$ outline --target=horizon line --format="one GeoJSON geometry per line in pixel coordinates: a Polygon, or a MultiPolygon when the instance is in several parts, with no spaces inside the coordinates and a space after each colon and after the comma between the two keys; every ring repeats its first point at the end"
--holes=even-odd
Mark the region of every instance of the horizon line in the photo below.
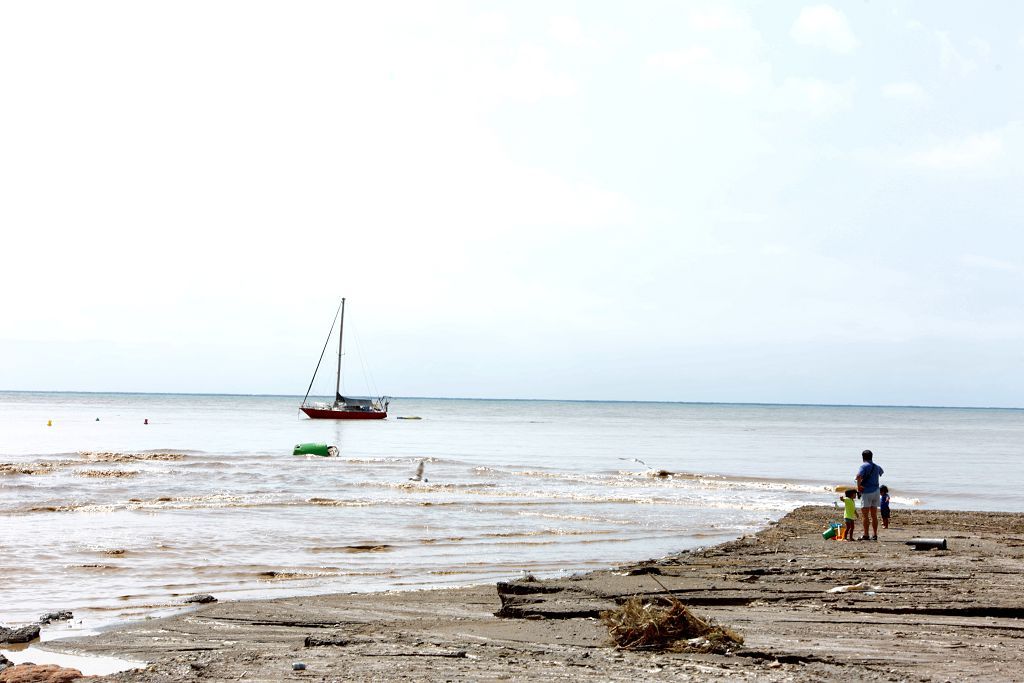
{"type": "MultiPolygon", "coordinates": [[[[441,396],[385,396],[393,400],[497,401],[514,402],[585,403],[606,403],[623,404],[634,403],[660,405],[750,406],[777,407],[869,408],[945,409],[966,410],[1000,410],[1017,411],[1024,410],[1024,407],[1010,406],[967,406],[945,405],[907,404],[813,403],[795,402],[666,400],[617,399],[522,398],[441,396]]],[[[303,398],[296,394],[286,394],[185,392],[94,391],[84,390],[30,390],[0,389],[0,393],[41,394],[101,394],[149,396],[205,396],[222,397],[303,398]]]]}

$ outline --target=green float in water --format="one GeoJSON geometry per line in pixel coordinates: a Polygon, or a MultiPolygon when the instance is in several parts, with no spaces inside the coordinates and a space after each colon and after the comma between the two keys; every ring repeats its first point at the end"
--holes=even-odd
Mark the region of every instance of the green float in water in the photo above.
{"type": "Polygon", "coordinates": [[[293,455],[313,455],[325,457],[336,457],[338,454],[338,449],[334,446],[330,446],[325,443],[314,443],[301,443],[296,445],[293,451],[293,455]]]}

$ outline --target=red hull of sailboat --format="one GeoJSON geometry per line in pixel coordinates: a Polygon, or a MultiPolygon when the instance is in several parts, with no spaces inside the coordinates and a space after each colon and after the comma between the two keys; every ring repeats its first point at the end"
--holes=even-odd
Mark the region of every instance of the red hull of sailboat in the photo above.
{"type": "Polygon", "coordinates": [[[383,419],[387,417],[387,413],[383,411],[336,410],[326,409],[319,409],[307,407],[301,407],[302,412],[312,419],[356,420],[362,420],[383,419]]]}

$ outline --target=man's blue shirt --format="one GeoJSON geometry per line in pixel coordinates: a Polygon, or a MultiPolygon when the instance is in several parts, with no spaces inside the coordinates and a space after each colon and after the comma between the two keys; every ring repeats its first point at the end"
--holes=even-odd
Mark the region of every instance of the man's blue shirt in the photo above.
{"type": "Polygon", "coordinates": [[[883,469],[872,462],[864,462],[859,469],[858,474],[863,489],[861,493],[873,493],[879,491],[879,476],[884,473],[883,469]]]}

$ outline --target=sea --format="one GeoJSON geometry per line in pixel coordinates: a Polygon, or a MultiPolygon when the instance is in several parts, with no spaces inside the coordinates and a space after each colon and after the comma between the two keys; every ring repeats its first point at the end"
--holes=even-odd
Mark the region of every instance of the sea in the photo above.
{"type": "Polygon", "coordinates": [[[263,396],[0,392],[0,624],[34,623],[46,611],[72,610],[75,619],[52,627],[76,633],[180,610],[186,597],[207,592],[222,601],[321,593],[424,589],[521,577],[563,575],[666,555],[751,534],[800,505],[836,505],[836,487],[852,484],[864,448],[871,448],[891,490],[894,526],[904,508],[1024,511],[1024,410],[900,407],[430,399],[394,399],[386,421],[310,421],[298,412],[299,397],[263,396]],[[321,442],[338,447],[338,457],[292,455],[296,443],[321,442]],[[414,480],[419,463],[424,463],[423,479],[414,480]]]}

